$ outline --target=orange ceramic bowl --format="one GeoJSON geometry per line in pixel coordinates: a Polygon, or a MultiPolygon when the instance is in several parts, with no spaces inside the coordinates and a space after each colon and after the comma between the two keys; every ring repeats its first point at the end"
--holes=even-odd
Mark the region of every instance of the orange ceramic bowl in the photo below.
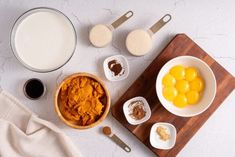
{"type": "Polygon", "coordinates": [[[91,128],[97,125],[103,121],[107,115],[110,109],[111,100],[110,95],[108,90],[102,81],[97,76],[87,73],[75,73],[65,78],[58,87],[55,94],[54,104],[55,106],[55,110],[60,119],[67,125],[73,128],[80,129],[86,129],[91,128]],[[92,79],[99,83],[102,87],[104,89],[106,98],[105,99],[104,107],[102,113],[98,119],[94,122],[88,125],[83,125],[85,126],[79,125],[73,121],[71,121],[65,118],[61,112],[59,105],[60,105],[59,95],[60,95],[61,88],[65,83],[66,82],[77,77],[87,77],[92,79]]]}

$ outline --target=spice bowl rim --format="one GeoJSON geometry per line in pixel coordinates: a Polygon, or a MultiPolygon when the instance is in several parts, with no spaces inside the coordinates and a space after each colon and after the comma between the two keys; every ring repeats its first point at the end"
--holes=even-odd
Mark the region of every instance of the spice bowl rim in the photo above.
{"type": "Polygon", "coordinates": [[[110,56],[106,58],[105,59],[103,63],[103,68],[105,76],[109,81],[120,81],[126,79],[129,75],[129,65],[128,61],[126,57],[122,55],[113,55],[111,56],[110,56]],[[112,59],[116,59],[114,58],[122,58],[124,62],[123,63],[126,68],[124,73],[125,74],[119,77],[112,77],[109,73],[108,65],[108,61],[112,59]]]}
{"type": "Polygon", "coordinates": [[[150,137],[149,135],[150,141],[150,143],[154,148],[161,149],[165,150],[173,148],[175,146],[177,135],[177,131],[174,125],[170,123],[164,122],[157,122],[153,124],[150,131],[150,137]],[[157,136],[159,136],[156,131],[157,126],[163,126],[168,128],[169,131],[170,129],[170,136],[171,134],[169,141],[168,139],[168,144],[166,143],[167,141],[163,141],[157,136]]]}
{"type": "Polygon", "coordinates": [[[73,128],[78,129],[88,129],[93,127],[99,124],[105,119],[109,112],[111,104],[111,99],[110,94],[107,88],[103,82],[99,77],[89,73],[83,72],[80,72],[76,73],[69,75],[63,79],[63,80],[59,85],[56,90],[54,97],[54,104],[55,110],[60,119],[61,120],[67,125],[73,128]],[[100,83],[105,92],[105,94],[107,98],[107,103],[106,103],[104,111],[98,120],[95,121],[95,122],[88,125],[83,126],[75,124],[66,119],[62,114],[59,108],[58,98],[60,91],[61,87],[65,84],[64,83],[73,78],[80,77],[82,76],[89,77],[95,80],[99,83],[100,83]]]}
{"type": "Polygon", "coordinates": [[[137,97],[134,97],[130,99],[127,100],[123,105],[123,112],[126,119],[129,124],[134,125],[138,125],[143,123],[149,120],[151,116],[151,110],[148,102],[144,97],[140,96],[135,96],[137,97]],[[133,101],[134,100],[143,100],[145,109],[146,109],[146,113],[145,117],[141,118],[143,119],[137,120],[136,120],[132,118],[129,116],[128,105],[131,101],[133,101]]]}

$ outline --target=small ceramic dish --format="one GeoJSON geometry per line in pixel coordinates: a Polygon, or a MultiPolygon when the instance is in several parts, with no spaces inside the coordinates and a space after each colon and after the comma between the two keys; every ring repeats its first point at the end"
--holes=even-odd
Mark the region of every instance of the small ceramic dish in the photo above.
{"type": "Polygon", "coordinates": [[[159,123],[155,123],[152,127],[150,133],[150,143],[154,148],[161,149],[170,149],[174,147],[176,140],[176,136],[177,134],[176,129],[172,124],[168,123],[158,122],[159,123]],[[170,134],[170,138],[169,139],[165,141],[161,139],[160,138],[160,137],[157,132],[157,129],[160,125],[161,126],[165,128],[166,128],[167,132],[170,134]]]}
{"type": "Polygon", "coordinates": [[[131,99],[130,99],[124,103],[123,107],[123,111],[126,118],[128,122],[129,123],[133,125],[137,125],[145,122],[151,117],[151,110],[147,101],[144,97],[142,97],[138,96],[140,97],[135,97],[131,99]],[[130,102],[134,102],[135,101],[141,101],[143,102],[143,106],[146,113],[144,117],[142,119],[138,120],[135,119],[131,117],[131,111],[132,109],[128,106],[132,103],[130,102]]]}
{"type": "Polygon", "coordinates": [[[129,65],[127,59],[122,55],[114,55],[116,56],[112,56],[105,59],[103,65],[104,72],[107,79],[111,81],[118,81],[123,80],[128,77],[129,73],[129,65]],[[117,75],[117,73],[115,74],[114,70],[111,70],[113,66],[114,67],[115,63],[117,66],[117,64],[121,65],[121,69],[119,73],[117,75]]]}

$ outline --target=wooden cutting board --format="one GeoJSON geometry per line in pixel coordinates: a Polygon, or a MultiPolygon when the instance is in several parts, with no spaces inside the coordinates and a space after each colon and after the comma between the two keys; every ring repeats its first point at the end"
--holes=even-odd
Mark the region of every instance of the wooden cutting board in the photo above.
{"type": "Polygon", "coordinates": [[[213,113],[221,104],[225,99],[233,90],[235,87],[235,78],[203,50],[194,42],[188,37],[184,34],[178,34],[173,39],[153,61],[148,67],[141,75],[129,88],[113,107],[112,112],[113,116],[125,127],[131,132],[143,143],[157,155],[161,157],[166,156],[172,157],[177,155],[177,154],[186,144],[200,128],[213,113]],[[209,108],[204,112],[200,115],[189,118],[184,118],[176,116],[167,111],[160,103],[156,94],[155,86],[156,78],[161,68],[166,62],[175,57],[183,55],[188,55],[197,57],[206,62],[210,66],[214,73],[217,81],[217,91],[216,96],[213,102],[209,108]],[[149,140],[149,135],[151,127],[155,122],[167,122],[171,123],[176,127],[177,131],[177,138],[175,146],[169,150],[163,150],[157,149],[151,146],[149,140]],[[126,120],[124,116],[122,107],[123,107],[124,102],[131,98],[136,96],[142,96],[146,98],[151,108],[152,114],[151,118],[146,122],[142,124],[135,126],[129,124],[126,120]]]}

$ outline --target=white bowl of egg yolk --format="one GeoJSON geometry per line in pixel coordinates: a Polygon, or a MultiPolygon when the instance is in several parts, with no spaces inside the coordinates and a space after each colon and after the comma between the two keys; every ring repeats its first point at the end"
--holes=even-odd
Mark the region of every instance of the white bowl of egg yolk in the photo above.
{"type": "Polygon", "coordinates": [[[210,106],[214,99],[216,94],[216,80],[213,72],[209,66],[203,61],[195,57],[189,56],[179,56],[167,62],[161,69],[157,77],[156,84],[156,89],[159,100],[164,107],[170,112],[176,115],[183,117],[190,117],[195,116],[203,112],[210,106]]]}

